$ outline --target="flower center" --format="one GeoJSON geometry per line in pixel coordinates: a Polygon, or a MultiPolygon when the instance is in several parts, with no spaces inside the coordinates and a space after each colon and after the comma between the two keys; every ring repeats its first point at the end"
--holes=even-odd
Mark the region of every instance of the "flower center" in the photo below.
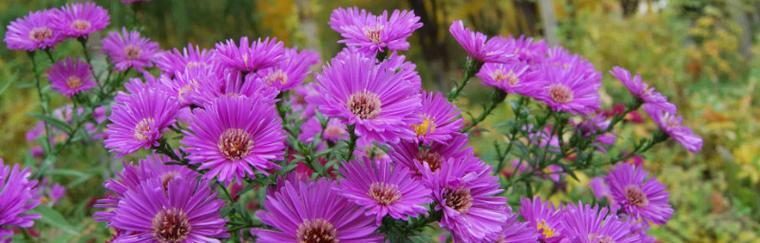
{"type": "Polygon", "coordinates": [[[426,150],[422,150],[417,153],[416,159],[421,162],[427,164],[431,171],[436,171],[440,168],[443,161],[443,158],[439,153],[426,150]]]}
{"type": "Polygon", "coordinates": [[[71,76],[67,78],[65,84],[66,82],[67,87],[68,87],[71,89],[75,89],[79,88],[82,84],[82,79],[77,76],[71,76]]]}
{"type": "Polygon", "coordinates": [[[134,138],[140,141],[145,141],[151,138],[152,136],[153,131],[153,127],[155,127],[155,120],[152,118],[144,118],[136,125],[133,134],[134,138]]]}
{"type": "Polygon", "coordinates": [[[271,86],[276,83],[278,83],[281,85],[285,84],[288,80],[288,78],[287,73],[283,72],[281,69],[277,69],[276,71],[270,74],[265,78],[265,82],[269,85],[271,86]]]}
{"type": "Polygon", "coordinates": [[[154,217],[152,222],[154,238],[159,242],[164,243],[175,243],[184,241],[189,234],[192,228],[189,221],[188,215],[180,209],[174,208],[163,209],[154,217]]]}
{"type": "Polygon", "coordinates": [[[71,23],[71,28],[76,29],[74,30],[84,31],[90,28],[91,24],[90,22],[85,20],[77,19],[71,23]]]}
{"type": "Polygon", "coordinates": [[[384,28],[384,26],[382,25],[378,25],[373,27],[368,27],[364,29],[364,33],[367,38],[372,42],[375,44],[377,44],[381,42],[381,33],[384,28]]]}
{"type": "Polygon", "coordinates": [[[141,49],[138,47],[134,45],[127,45],[124,50],[126,55],[127,59],[138,59],[141,53],[141,49]]]}
{"type": "Polygon", "coordinates": [[[625,188],[625,196],[629,204],[632,205],[639,207],[643,207],[647,206],[649,202],[647,197],[643,192],[638,186],[630,185],[625,188]]]}
{"type": "Polygon", "coordinates": [[[250,134],[242,129],[236,128],[234,129],[228,129],[223,132],[219,139],[218,146],[219,150],[223,153],[226,158],[232,160],[239,160],[241,159],[250,153],[253,147],[253,141],[251,138],[250,134]]]}
{"type": "Polygon", "coordinates": [[[461,213],[466,213],[471,207],[473,202],[473,198],[468,188],[460,188],[455,190],[447,190],[443,196],[446,201],[445,203],[448,207],[452,208],[461,213]]]}
{"type": "Polygon", "coordinates": [[[436,126],[435,122],[426,115],[423,120],[422,122],[423,123],[411,125],[415,131],[417,136],[423,136],[434,132],[436,128],[436,126]]]}
{"type": "Polygon", "coordinates": [[[537,225],[536,227],[538,231],[542,234],[542,236],[546,239],[553,237],[555,235],[555,231],[547,224],[545,220],[541,220],[537,225]]]}
{"type": "Polygon", "coordinates": [[[370,186],[369,190],[368,195],[373,199],[379,204],[383,206],[389,205],[397,201],[402,196],[396,184],[387,184],[383,182],[373,182],[370,186]]]}
{"type": "Polygon", "coordinates": [[[500,70],[497,70],[491,74],[492,78],[497,81],[497,82],[502,83],[506,81],[511,86],[513,86],[520,82],[519,81],[519,80],[515,73],[511,70],[509,70],[509,72],[505,74],[500,70]]]}
{"type": "Polygon", "coordinates": [[[303,221],[298,227],[296,233],[296,237],[299,243],[336,243],[340,241],[337,238],[337,231],[333,225],[326,220],[319,218],[321,219],[308,219],[303,221]]]}
{"type": "Polygon", "coordinates": [[[46,27],[39,27],[32,29],[29,33],[29,38],[34,41],[39,42],[43,42],[47,40],[52,38],[53,34],[52,30],[50,28],[46,27]]]}
{"type": "Polygon", "coordinates": [[[549,87],[549,91],[550,97],[554,102],[562,104],[568,103],[572,101],[574,97],[572,92],[569,87],[563,84],[555,84],[549,87]]]}
{"type": "Polygon", "coordinates": [[[681,126],[681,125],[676,118],[676,116],[668,112],[664,112],[662,115],[662,119],[664,122],[665,126],[669,129],[673,129],[678,127],[681,126]]]}
{"type": "Polygon", "coordinates": [[[349,109],[354,115],[363,120],[376,118],[380,114],[381,110],[381,101],[378,95],[374,93],[367,91],[363,91],[354,94],[350,97],[347,105],[349,109]]]}
{"type": "Polygon", "coordinates": [[[185,100],[185,94],[190,92],[193,90],[193,86],[189,84],[187,84],[183,86],[178,90],[178,97],[181,102],[184,102],[185,100]]]}

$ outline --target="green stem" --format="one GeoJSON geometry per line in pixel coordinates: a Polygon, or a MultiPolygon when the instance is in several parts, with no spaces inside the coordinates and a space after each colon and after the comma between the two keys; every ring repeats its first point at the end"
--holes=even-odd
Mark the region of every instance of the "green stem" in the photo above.
{"type": "Polygon", "coordinates": [[[470,58],[468,58],[465,65],[465,70],[464,75],[461,81],[448,93],[447,97],[449,102],[451,102],[457,98],[463,89],[468,83],[471,77],[475,75],[481,68],[483,63],[474,60],[470,58]]]}
{"type": "Polygon", "coordinates": [[[96,82],[98,86],[98,87],[102,89],[102,85],[103,85],[99,80],[94,70],[94,66],[92,65],[91,58],[89,54],[89,53],[86,42],[87,42],[87,39],[83,37],[77,39],[80,44],[81,44],[86,62],[88,63],[91,74],[93,78],[96,82]]]}
{"type": "Polygon", "coordinates": [[[349,134],[348,149],[346,157],[346,162],[350,161],[353,157],[353,153],[355,149],[357,140],[358,138],[355,132],[355,124],[352,124],[347,126],[349,134]]]}
{"type": "Polygon", "coordinates": [[[473,128],[486,119],[498,105],[502,103],[507,97],[507,93],[500,90],[494,90],[494,93],[492,95],[491,101],[481,114],[476,118],[472,120],[471,124],[466,127],[462,130],[462,133],[466,133],[473,128]]]}
{"type": "MultiPolygon", "coordinates": [[[[41,83],[40,76],[36,61],[34,57],[36,52],[28,52],[29,56],[31,60],[35,79],[35,83],[38,96],[42,112],[45,116],[49,116],[48,105],[47,100],[44,95],[41,83]]],[[[48,122],[43,122],[45,133],[45,139],[44,137],[45,145],[45,155],[49,157],[52,147],[50,141],[50,128],[48,122]]]]}

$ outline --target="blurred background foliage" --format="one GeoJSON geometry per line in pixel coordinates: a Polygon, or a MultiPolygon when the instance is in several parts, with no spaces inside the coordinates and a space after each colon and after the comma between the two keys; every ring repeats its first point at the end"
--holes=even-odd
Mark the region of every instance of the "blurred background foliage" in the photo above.
{"type": "MultiPolygon", "coordinates": [[[[757,99],[760,71],[760,0],[549,0],[556,23],[556,41],[567,48],[588,58],[604,73],[605,87],[603,97],[607,108],[631,99],[626,90],[606,73],[612,66],[619,65],[636,71],[676,103],[687,124],[704,137],[705,145],[701,153],[692,156],[673,143],[660,146],[645,155],[645,166],[667,185],[676,211],[673,219],[665,226],[653,229],[653,233],[661,242],[760,242],[760,103],[757,99]]],[[[327,24],[331,10],[340,6],[358,6],[378,13],[385,9],[405,8],[414,10],[425,25],[412,36],[412,49],[406,54],[416,63],[427,89],[449,90],[452,79],[460,77],[464,54],[448,34],[448,27],[453,19],[463,19],[468,25],[488,34],[544,36],[546,23],[540,11],[540,0],[413,0],[405,2],[368,1],[262,0],[160,0],[129,6],[114,0],[97,0],[112,13],[110,30],[126,26],[139,29],[147,36],[159,42],[164,49],[183,46],[190,42],[209,48],[225,38],[275,36],[289,45],[319,50],[324,61],[339,51],[338,36],[327,24]]],[[[86,241],[103,242],[111,233],[91,219],[91,201],[104,192],[100,185],[111,167],[97,161],[107,154],[102,148],[80,148],[59,159],[60,182],[70,187],[68,195],[54,208],[58,217],[37,227],[44,239],[51,241],[86,241]]],[[[13,52],[3,47],[0,51],[0,156],[12,163],[32,160],[28,149],[34,144],[25,140],[25,134],[36,122],[28,113],[38,110],[29,60],[25,53],[13,52]]],[[[479,128],[472,142],[483,159],[493,158],[492,141],[505,138],[498,131],[498,124],[509,118],[509,110],[505,104],[479,128]]],[[[56,0],[0,0],[0,21],[3,26],[32,10],[58,6],[68,1],[56,0]]],[[[584,184],[595,174],[588,172],[575,181],[569,178],[565,190],[543,194],[556,201],[567,201],[590,195],[584,184]]],[[[479,104],[488,90],[471,83],[466,91],[466,98],[458,101],[463,110],[478,114],[479,104]]],[[[619,134],[618,143],[627,143],[652,131],[652,124],[627,126],[619,134]]],[[[58,56],[81,51],[74,43],[66,43],[56,50],[58,56]]],[[[65,104],[65,98],[54,95],[54,104],[65,104]]],[[[105,64],[104,56],[95,56],[96,63],[105,64]]],[[[102,38],[103,32],[93,38],[102,38]]]]}

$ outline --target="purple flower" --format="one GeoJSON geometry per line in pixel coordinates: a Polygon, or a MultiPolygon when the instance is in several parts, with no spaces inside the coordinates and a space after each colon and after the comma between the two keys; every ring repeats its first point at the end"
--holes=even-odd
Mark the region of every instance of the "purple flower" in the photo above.
{"type": "Polygon", "coordinates": [[[228,237],[224,219],[220,217],[220,211],[224,204],[211,189],[207,181],[192,179],[176,178],[166,182],[160,178],[151,178],[140,183],[137,188],[127,191],[115,210],[111,222],[112,226],[123,231],[114,239],[113,243],[145,242],[221,242],[217,239],[228,237]]]}
{"type": "Polygon", "coordinates": [[[143,70],[144,68],[152,66],[152,62],[159,49],[159,44],[146,38],[141,37],[140,33],[136,31],[128,31],[123,27],[121,32],[112,31],[102,40],[103,49],[117,70],[122,71],[133,68],[139,71],[143,70]]]}
{"type": "Polygon", "coordinates": [[[655,122],[662,131],[678,142],[685,148],[692,153],[696,153],[700,151],[704,142],[701,137],[693,132],[690,128],[682,124],[682,117],[677,115],[676,113],[667,111],[656,105],[645,104],[643,108],[655,122]]]}
{"type": "Polygon", "coordinates": [[[540,81],[534,85],[540,88],[528,95],[544,102],[553,110],[558,111],[567,112],[573,114],[589,114],[599,109],[600,101],[599,90],[601,86],[601,76],[590,74],[587,68],[578,61],[564,63],[558,67],[551,65],[543,65],[537,69],[541,74],[540,81]]]}
{"type": "Polygon", "coordinates": [[[266,86],[260,78],[254,74],[247,74],[244,78],[241,72],[226,70],[219,66],[208,69],[202,69],[196,72],[189,73],[189,77],[180,77],[186,80],[185,82],[194,80],[198,82],[197,88],[189,95],[193,104],[204,107],[212,103],[219,97],[231,97],[242,96],[256,99],[273,104],[278,93],[271,87],[266,86]]]}
{"type": "Polygon", "coordinates": [[[668,102],[667,98],[646,83],[642,81],[641,77],[638,73],[632,77],[629,71],[621,67],[616,66],[609,72],[618,80],[638,99],[642,100],[644,103],[656,106],[663,110],[672,113],[676,113],[676,106],[668,102]]]}
{"type": "Polygon", "coordinates": [[[608,214],[608,210],[605,206],[600,209],[596,206],[585,205],[579,202],[577,205],[572,204],[563,209],[563,232],[566,238],[566,242],[577,243],[598,243],[605,242],[628,243],[640,242],[638,236],[630,234],[632,226],[620,220],[613,214],[608,214]]]}
{"type": "Polygon", "coordinates": [[[188,69],[206,68],[211,65],[213,53],[205,49],[202,49],[195,45],[188,43],[188,45],[180,51],[175,48],[170,51],[165,51],[157,54],[155,61],[156,65],[164,74],[172,76],[173,75],[184,72],[188,69]]]}
{"type": "Polygon", "coordinates": [[[414,11],[400,10],[394,10],[389,18],[386,10],[380,16],[376,16],[363,9],[354,8],[339,8],[332,11],[329,23],[332,29],[340,33],[343,38],[339,43],[344,43],[350,47],[356,48],[362,53],[373,56],[378,52],[389,51],[404,51],[409,48],[409,44],[406,39],[411,36],[414,31],[422,27],[419,17],[414,15],[414,11]]]}
{"type": "Polygon", "coordinates": [[[65,196],[66,191],[65,187],[59,184],[55,184],[50,187],[48,192],[48,196],[52,204],[56,204],[63,196],[65,196]]]}
{"type": "Polygon", "coordinates": [[[309,50],[304,50],[299,52],[294,48],[285,50],[283,60],[278,64],[273,67],[261,70],[258,73],[264,83],[280,91],[293,89],[294,88],[302,83],[309,73],[309,68],[319,62],[319,53],[309,50]]]}
{"type": "Polygon", "coordinates": [[[68,4],[62,7],[57,13],[55,17],[51,20],[53,24],[54,29],[67,37],[72,37],[76,38],[89,36],[89,34],[102,30],[108,26],[110,21],[110,17],[107,11],[103,8],[91,2],[86,2],[84,3],[78,3],[68,4]]]}
{"type": "Polygon", "coordinates": [[[104,209],[104,211],[96,212],[94,215],[95,220],[101,222],[110,222],[114,215],[113,211],[123,199],[128,191],[137,189],[142,182],[154,178],[160,178],[166,187],[169,181],[180,178],[184,179],[193,180],[197,178],[199,174],[186,167],[178,165],[166,165],[165,162],[171,161],[168,157],[154,154],[146,157],[135,164],[128,163],[124,163],[122,171],[117,174],[116,178],[107,180],[103,185],[108,191],[105,197],[97,200],[94,207],[104,209]]]}
{"type": "Polygon", "coordinates": [[[174,119],[178,109],[178,103],[167,94],[159,90],[151,88],[144,88],[138,92],[128,95],[124,93],[120,93],[116,99],[116,103],[113,107],[109,119],[111,123],[107,127],[106,133],[108,136],[105,140],[105,147],[111,151],[123,155],[132,153],[142,148],[150,148],[159,145],[159,140],[162,136],[163,131],[175,121],[174,119]]]}
{"type": "Polygon", "coordinates": [[[518,219],[518,215],[513,214],[511,207],[506,207],[507,220],[502,224],[501,231],[489,236],[487,240],[482,242],[516,243],[538,242],[538,236],[535,231],[528,227],[528,224],[524,222],[520,222],[518,219]]]}
{"type": "Polygon", "coordinates": [[[463,128],[463,121],[460,116],[460,112],[455,106],[448,102],[446,98],[439,92],[425,92],[422,96],[422,109],[419,113],[421,123],[411,125],[416,134],[415,141],[420,141],[428,145],[433,142],[444,143],[452,138],[453,135],[463,128]]]}
{"type": "Polygon", "coordinates": [[[610,192],[614,199],[620,206],[623,212],[637,218],[641,218],[652,222],[656,224],[664,224],[672,216],[673,210],[668,201],[668,195],[664,185],[655,179],[648,177],[648,173],[641,168],[627,163],[620,163],[611,170],[605,178],[605,180],[609,186],[610,192]]]}
{"type": "Polygon", "coordinates": [[[378,226],[386,215],[390,215],[392,218],[404,220],[410,217],[416,217],[427,212],[426,204],[432,201],[430,197],[431,191],[422,184],[417,182],[409,176],[409,170],[402,166],[396,168],[388,161],[375,161],[367,158],[363,158],[356,161],[349,162],[343,165],[340,171],[344,177],[336,191],[340,195],[366,210],[366,215],[375,216],[378,226]]]}
{"type": "Polygon", "coordinates": [[[51,20],[55,17],[57,10],[44,10],[40,11],[31,12],[27,15],[21,18],[16,19],[9,24],[7,28],[4,40],[8,49],[26,51],[34,51],[38,49],[42,49],[51,48],[64,39],[64,37],[61,32],[54,29],[51,20]]]}
{"type": "Polygon", "coordinates": [[[251,234],[257,236],[259,242],[383,242],[382,235],[375,233],[377,227],[372,217],[364,215],[364,211],[336,194],[334,182],[323,179],[316,181],[307,181],[289,180],[277,191],[268,193],[264,205],[264,210],[258,211],[256,215],[264,224],[269,225],[273,229],[252,229],[251,234]]]}
{"type": "Polygon", "coordinates": [[[326,140],[330,142],[336,143],[340,140],[344,140],[348,139],[348,133],[346,130],[346,126],[340,121],[336,119],[330,119],[327,123],[323,131],[322,125],[319,120],[316,116],[313,116],[303,123],[301,130],[301,134],[299,134],[299,140],[306,142],[312,142],[315,137],[321,133],[322,139],[326,140]]]}
{"type": "Polygon", "coordinates": [[[515,56],[516,59],[524,63],[529,64],[533,64],[540,63],[543,59],[548,51],[548,47],[546,43],[542,40],[537,41],[533,41],[532,37],[521,36],[517,38],[511,36],[505,39],[508,52],[515,56]]]}
{"type": "Polygon", "coordinates": [[[514,57],[508,48],[506,39],[500,37],[488,38],[485,34],[478,32],[474,32],[466,28],[461,20],[456,20],[450,26],[449,31],[454,38],[465,51],[467,52],[468,56],[480,62],[496,62],[500,63],[507,62],[514,59],[514,57]]]}
{"type": "Polygon", "coordinates": [[[211,82],[214,75],[204,68],[189,68],[182,72],[175,73],[174,78],[172,79],[166,76],[160,77],[158,81],[162,90],[173,97],[179,103],[181,107],[185,107],[189,106],[195,102],[197,98],[195,96],[199,87],[201,82],[211,82]]]}
{"type": "Polygon", "coordinates": [[[49,80],[50,78],[52,88],[67,97],[71,97],[79,93],[93,88],[96,84],[93,80],[90,70],[90,65],[79,59],[75,59],[70,57],[56,63],[49,69],[48,74],[49,80]]]}
{"type": "Polygon", "coordinates": [[[556,209],[553,203],[548,201],[544,202],[539,198],[537,197],[533,199],[522,198],[519,213],[528,222],[529,228],[534,229],[538,234],[540,240],[550,242],[557,242],[563,237],[562,233],[563,229],[561,224],[562,220],[562,213],[556,209]]]}
{"type": "Polygon", "coordinates": [[[218,60],[225,66],[229,68],[240,72],[247,73],[254,72],[261,69],[272,67],[281,62],[284,57],[284,44],[274,38],[267,38],[263,40],[259,39],[253,42],[249,42],[248,37],[240,37],[239,46],[235,44],[234,40],[229,39],[225,42],[216,43],[216,52],[218,60]]]}
{"type": "Polygon", "coordinates": [[[350,126],[355,126],[356,134],[362,138],[390,143],[396,143],[401,139],[411,139],[415,135],[410,126],[418,121],[417,113],[421,106],[420,93],[421,83],[413,83],[403,78],[403,72],[397,72],[393,70],[381,69],[382,65],[375,65],[375,58],[368,58],[358,53],[351,52],[334,59],[317,78],[316,92],[320,95],[313,98],[310,102],[316,105],[323,114],[333,118],[338,118],[344,121],[350,126]]]}
{"type": "Polygon", "coordinates": [[[203,110],[196,111],[192,120],[189,125],[189,131],[183,139],[182,144],[190,155],[188,157],[193,164],[200,164],[199,169],[210,169],[204,176],[209,179],[216,176],[219,181],[230,182],[234,180],[241,181],[246,177],[254,178],[254,169],[268,176],[267,170],[281,168],[271,160],[282,159],[285,147],[284,142],[286,138],[282,130],[280,118],[271,104],[265,101],[241,96],[233,97],[219,97],[203,110]]]}
{"type": "Polygon", "coordinates": [[[409,141],[403,141],[399,143],[391,145],[389,152],[390,159],[398,164],[396,165],[404,166],[408,168],[415,179],[422,179],[422,174],[424,170],[430,170],[434,172],[438,171],[446,160],[453,159],[459,159],[465,157],[473,157],[472,148],[467,147],[467,135],[463,134],[455,134],[450,140],[444,143],[438,143],[434,142],[429,145],[421,146],[417,142],[409,141]]]}
{"type": "Polygon", "coordinates": [[[499,89],[507,93],[524,94],[528,94],[535,91],[538,85],[536,83],[538,74],[529,70],[530,66],[520,62],[509,62],[507,63],[488,63],[484,64],[476,76],[481,79],[484,85],[499,89]]]}
{"type": "Polygon", "coordinates": [[[613,212],[617,212],[620,207],[616,200],[614,198],[611,193],[608,185],[605,180],[601,177],[594,177],[589,183],[589,187],[594,195],[598,200],[606,200],[609,207],[613,212]]]}
{"type": "Polygon", "coordinates": [[[497,177],[491,175],[491,168],[475,157],[467,157],[456,159],[450,159],[444,162],[439,171],[435,172],[428,170],[423,172],[427,182],[433,193],[433,197],[437,204],[435,210],[442,210],[443,216],[440,222],[440,226],[449,230],[457,241],[468,242],[483,240],[487,237],[502,230],[502,226],[507,219],[505,208],[506,198],[497,195],[502,192],[497,177]]]}
{"type": "Polygon", "coordinates": [[[28,228],[33,226],[34,220],[41,217],[37,214],[30,214],[27,212],[34,208],[40,203],[36,188],[38,181],[29,179],[30,175],[29,169],[23,168],[16,164],[11,167],[10,165],[5,165],[4,161],[0,158],[0,189],[0,209],[0,241],[9,242],[10,238],[13,234],[13,228],[28,228]]]}

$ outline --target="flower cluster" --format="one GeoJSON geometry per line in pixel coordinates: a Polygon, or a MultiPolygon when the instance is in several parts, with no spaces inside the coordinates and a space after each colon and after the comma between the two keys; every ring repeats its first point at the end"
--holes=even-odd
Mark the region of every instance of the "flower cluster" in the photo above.
{"type": "MultiPolygon", "coordinates": [[[[74,141],[97,137],[116,159],[138,157],[138,162],[123,161],[121,171],[103,185],[108,192],[95,203],[95,219],[114,230],[113,242],[216,242],[229,237],[252,237],[261,242],[367,242],[406,241],[434,222],[455,242],[637,242],[653,240],[646,234],[651,224],[665,224],[673,214],[664,185],[648,175],[642,166],[625,163],[671,137],[692,152],[701,150],[702,140],[681,122],[673,103],[624,69],[617,67],[610,72],[630,90],[637,100],[619,112],[603,112],[600,94],[602,75],[591,62],[561,47],[548,47],[543,41],[525,37],[490,36],[467,29],[461,20],[453,21],[449,29],[452,37],[468,54],[463,80],[449,93],[425,90],[415,65],[402,53],[410,48],[408,38],[423,25],[413,11],[397,10],[376,15],[358,8],[339,8],[332,12],[328,25],[340,34],[346,47],[316,70],[321,58],[317,52],[288,46],[274,38],[229,38],[208,49],[193,44],[165,51],[138,31],[120,27],[99,41],[88,41],[88,35],[108,27],[109,13],[93,3],[76,3],[57,9],[34,12],[9,24],[5,45],[15,50],[52,52],[58,43],[72,37],[83,43],[84,58],[70,57],[56,61],[47,71],[52,89],[69,99],[73,105],[59,108],[29,133],[28,139],[47,143],[36,156],[48,162],[74,141]],[[611,164],[608,176],[595,178],[590,185],[601,204],[591,205],[582,202],[556,205],[534,196],[544,181],[554,186],[579,173],[593,173],[611,164]],[[512,120],[503,125],[507,132],[495,143],[496,159],[483,160],[468,143],[482,121],[506,101],[511,104],[512,120]],[[637,141],[633,149],[616,149],[615,126],[642,107],[659,127],[653,137],[637,141]],[[468,120],[453,103],[473,75],[494,92],[481,114],[468,120]],[[100,44],[109,64],[108,76],[98,75],[90,61],[87,44],[100,44]],[[516,211],[507,202],[521,201],[516,211]]],[[[0,213],[0,226],[30,227],[34,216],[23,214],[35,206],[35,182],[25,178],[29,171],[2,166],[2,202],[13,208],[0,213]]],[[[0,236],[11,234],[3,227],[0,236]]]]}

